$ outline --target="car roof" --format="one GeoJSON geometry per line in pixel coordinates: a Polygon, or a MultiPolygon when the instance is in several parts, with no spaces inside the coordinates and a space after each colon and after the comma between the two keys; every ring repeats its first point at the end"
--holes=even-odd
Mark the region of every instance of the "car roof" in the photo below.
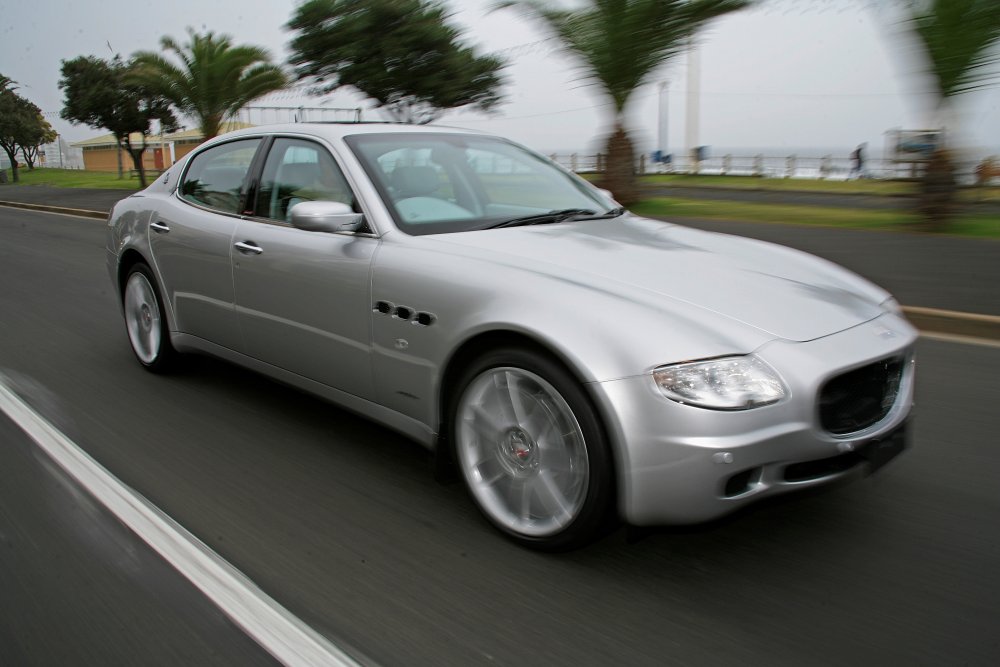
{"type": "Polygon", "coordinates": [[[397,133],[457,133],[486,136],[483,132],[462,128],[432,125],[423,125],[387,122],[303,122],[255,126],[234,131],[219,137],[236,138],[242,136],[256,136],[262,134],[277,134],[286,133],[311,135],[328,139],[340,139],[351,135],[397,133]]]}

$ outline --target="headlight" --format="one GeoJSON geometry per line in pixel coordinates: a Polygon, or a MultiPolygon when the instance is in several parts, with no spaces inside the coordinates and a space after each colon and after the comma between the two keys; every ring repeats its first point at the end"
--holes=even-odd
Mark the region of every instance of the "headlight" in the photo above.
{"type": "Polygon", "coordinates": [[[753,356],[742,356],[679,364],[657,368],[653,372],[654,381],[664,396],[679,403],[720,410],[745,410],[777,402],[787,395],[787,389],[777,373],[762,361],[753,356]]]}
{"type": "Polygon", "coordinates": [[[902,317],[905,316],[901,306],[895,298],[891,297],[880,303],[880,308],[885,311],[902,317]]]}

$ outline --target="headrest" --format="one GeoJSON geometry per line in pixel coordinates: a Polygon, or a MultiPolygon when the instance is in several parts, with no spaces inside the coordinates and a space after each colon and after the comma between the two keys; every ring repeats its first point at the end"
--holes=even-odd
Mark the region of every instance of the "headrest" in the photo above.
{"type": "Polygon", "coordinates": [[[398,198],[421,196],[431,194],[439,188],[441,183],[438,173],[434,168],[426,166],[401,166],[395,168],[391,175],[391,184],[398,198]]]}

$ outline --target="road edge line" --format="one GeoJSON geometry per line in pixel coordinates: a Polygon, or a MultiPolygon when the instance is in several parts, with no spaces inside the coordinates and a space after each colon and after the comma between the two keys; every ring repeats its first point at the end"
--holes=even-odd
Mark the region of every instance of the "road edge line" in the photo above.
{"type": "Polygon", "coordinates": [[[31,407],[10,388],[5,377],[0,373],[0,409],[51,458],[141,539],[197,588],[240,628],[274,658],[290,667],[309,667],[320,665],[335,667],[360,667],[359,663],[338,646],[313,629],[264,592],[245,575],[147,499],[123,483],[31,407]]]}

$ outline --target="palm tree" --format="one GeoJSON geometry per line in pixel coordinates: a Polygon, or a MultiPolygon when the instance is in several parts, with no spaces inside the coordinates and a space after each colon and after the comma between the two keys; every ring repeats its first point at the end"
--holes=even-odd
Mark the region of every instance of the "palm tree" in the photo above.
{"type": "Polygon", "coordinates": [[[265,94],[284,88],[287,84],[287,78],[281,69],[271,63],[268,51],[256,46],[234,46],[228,35],[217,35],[210,31],[199,35],[189,28],[190,41],[182,47],[170,37],[162,37],[161,44],[163,51],[173,53],[180,62],[179,66],[158,53],[143,51],[134,54],[133,61],[136,68],[136,78],[171,101],[183,113],[196,119],[206,140],[219,134],[222,124],[252,100],[265,94]]]}
{"type": "Polygon", "coordinates": [[[613,127],[607,143],[607,162],[603,184],[623,203],[629,203],[636,198],[633,148],[624,125],[624,113],[631,95],[664,63],[687,48],[696,32],[711,20],[747,6],[751,0],[586,0],[580,9],[563,9],[545,0],[507,0],[498,4],[498,8],[519,7],[547,28],[578,61],[585,77],[600,87],[611,99],[614,114],[613,127]]]}
{"type": "Polygon", "coordinates": [[[1000,0],[926,0],[914,4],[910,21],[913,30],[924,47],[930,64],[930,72],[934,79],[942,104],[959,94],[981,88],[1000,76],[992,67],[1000,62],[1000,54],[990,48],[1000,41],[1000,0]]]}
{"type": "MultiPolygon", "coordinates": [[[[1000,62],[1000,55],[995,48],[1000,40],[1000,0],[919,0],[911,3],[908,25],[926,54],[928,69],[935,86],[939,115],[949,117],[954,97],[983,87],[1000,77],[995,66],[1000,62]]],[[[941,230],[953,213],[956,190],[955,165],[949,151],[941,147],[931,156],[921,187],[920,206],[928,229],[941,230]]]]}

